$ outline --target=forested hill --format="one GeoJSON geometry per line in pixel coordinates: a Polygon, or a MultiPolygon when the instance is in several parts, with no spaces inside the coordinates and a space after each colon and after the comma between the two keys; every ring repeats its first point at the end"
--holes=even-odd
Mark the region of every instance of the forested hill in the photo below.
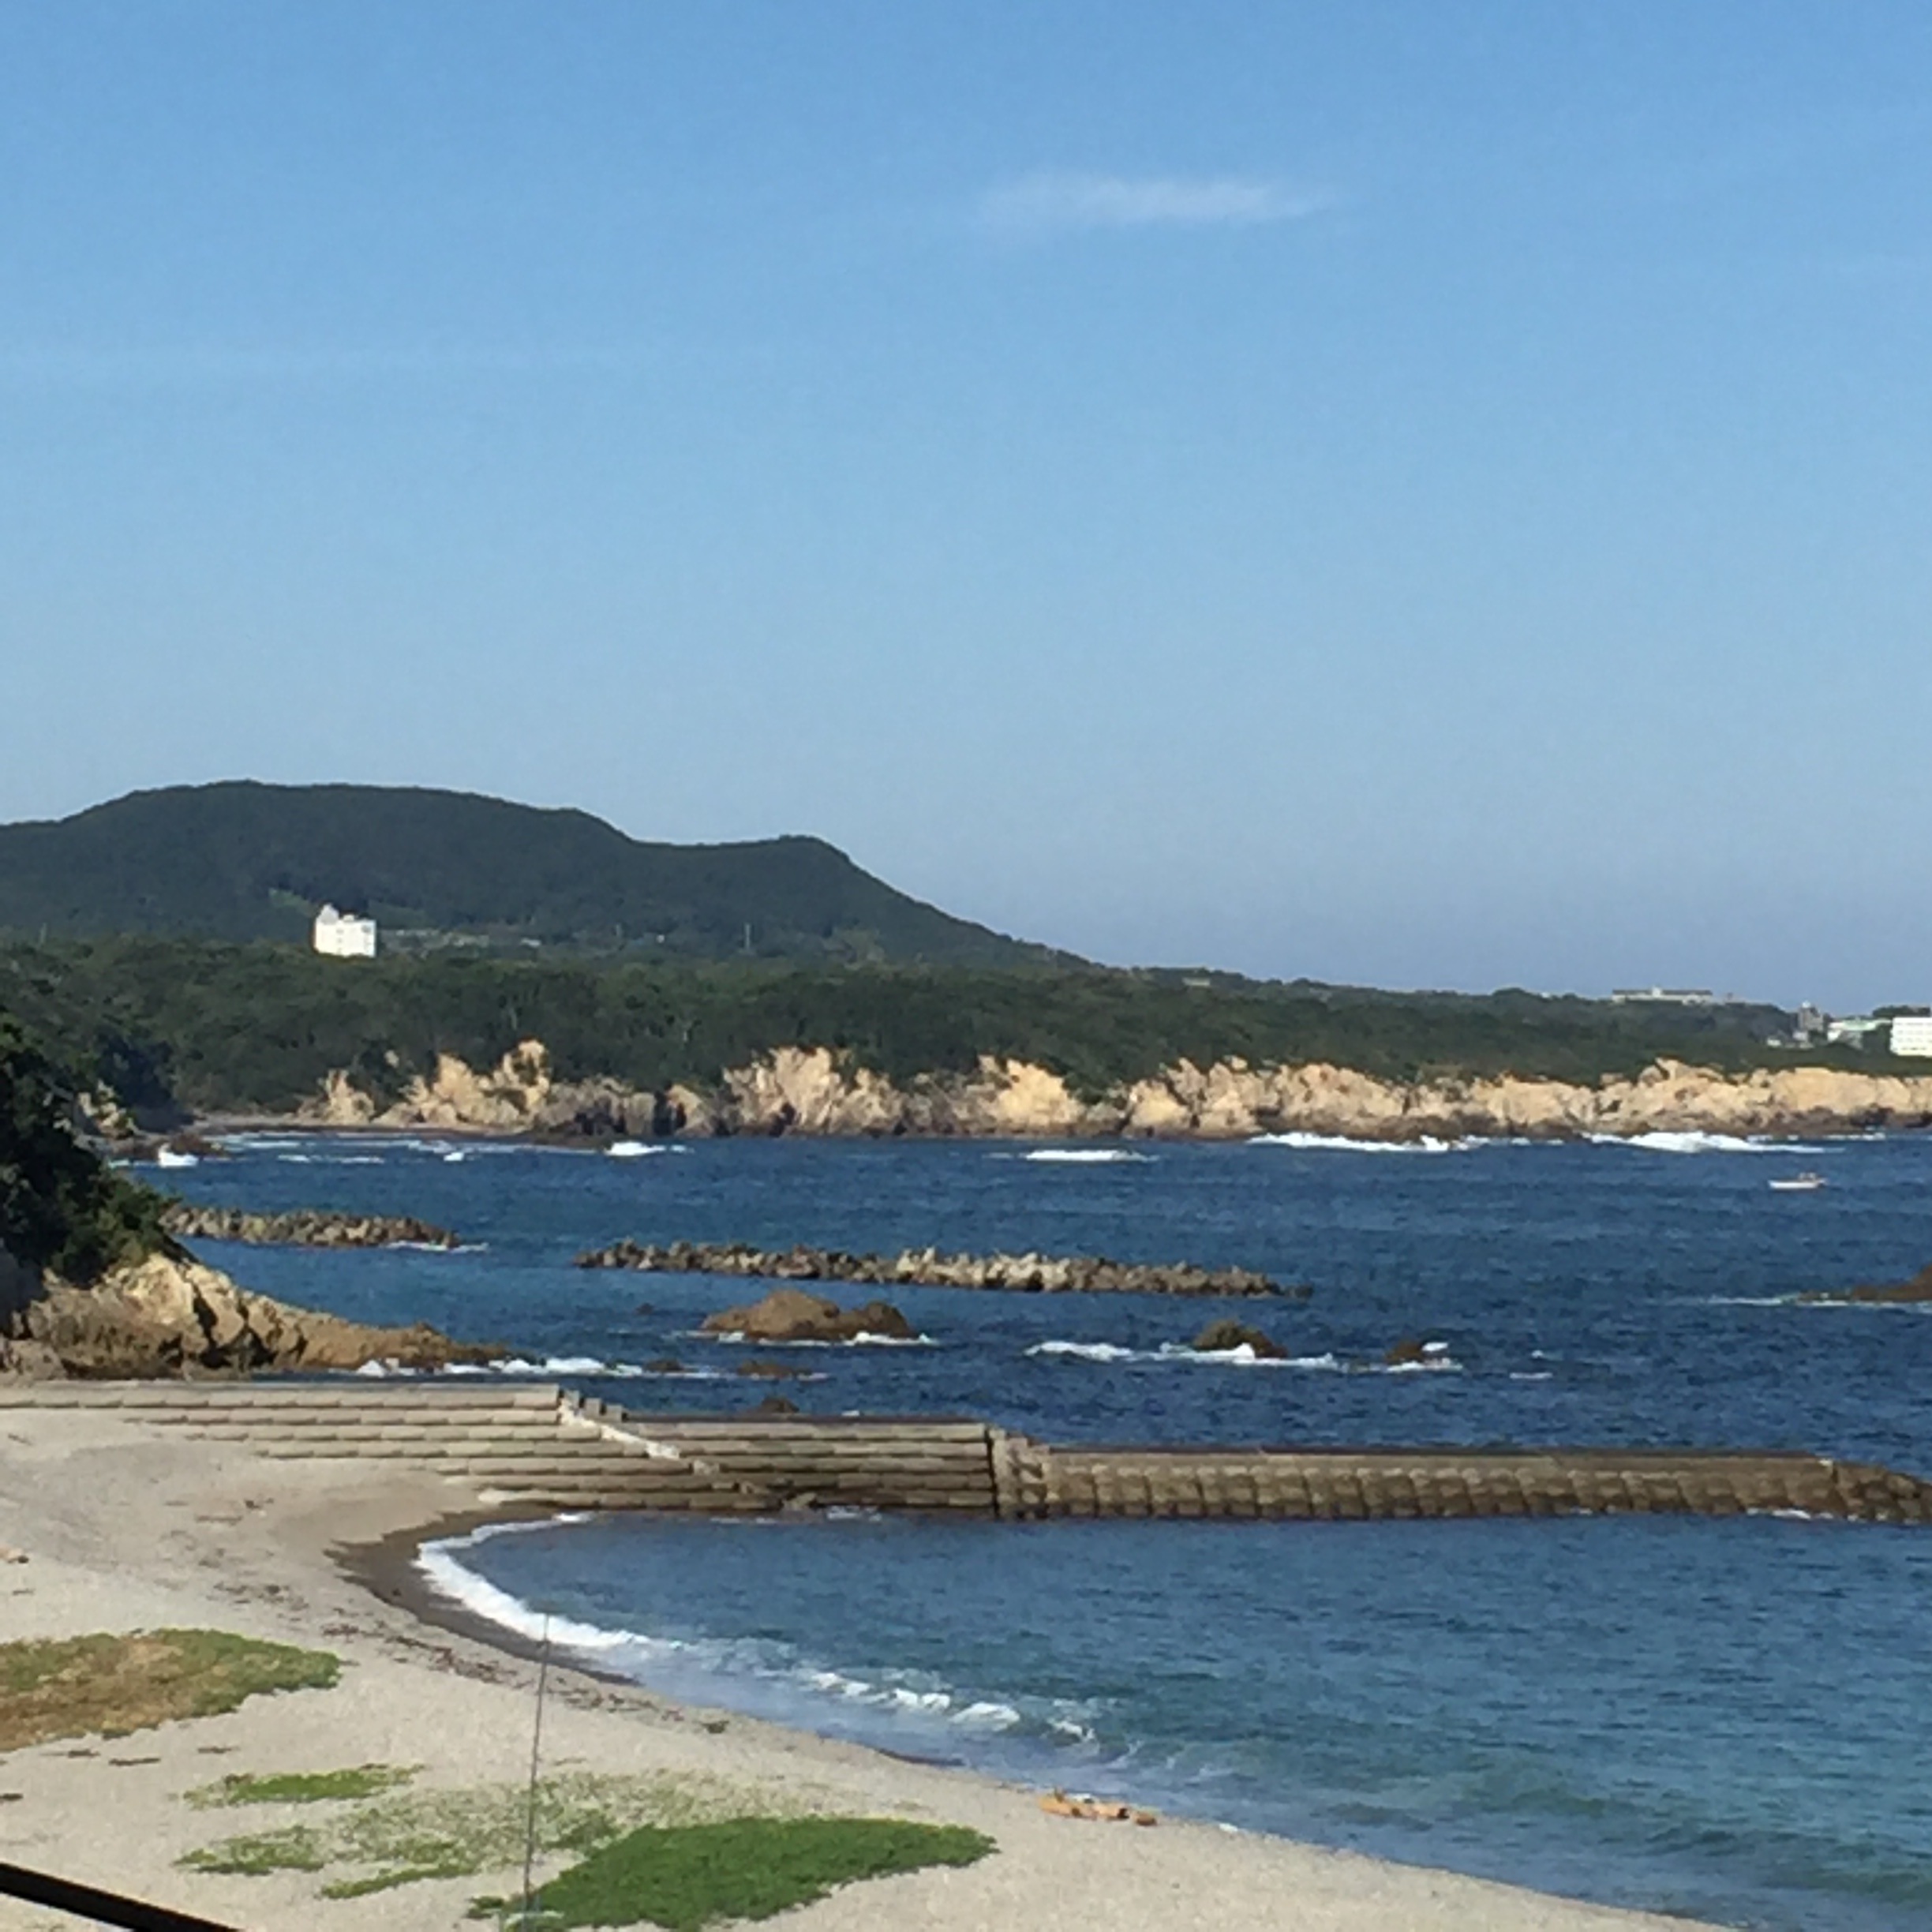
{"type": "Polygon", "coordinates": [[[823,841],[801,836],[714,846],[640,842],[582,811],[541,809],[477,796],[424,788],[334,785],[291,787],[234,781],[133,793],[62,820],[0,826],[0,939],[142,934],[238,941],[305,939],[314,912],[325,902],[377,919],[388,942],[410,950],[540,946],[650,957],[789,958],[1006,967],[1063,957],[958,919],[893,889],[823,841]]]}

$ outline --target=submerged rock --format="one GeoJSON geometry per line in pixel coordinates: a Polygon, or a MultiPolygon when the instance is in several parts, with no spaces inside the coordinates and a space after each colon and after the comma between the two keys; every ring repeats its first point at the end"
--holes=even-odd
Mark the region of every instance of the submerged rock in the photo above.
{"type": "Polygon", "coordinates": [[[794,1289],[778,1289],[751,1306],[727,1309],[706,1318],[699,1332],[775,1342],[850,1341],[862,1335],[881,1335],[899,1339],[913,1339],[914,1330],[902,1312],[886,1302],[873,1301],[852,1310],[842,1310],[836,1302],[794,1289]]]}
{"type": "Polygon", "coordinates": [[[1808,1305],[1880,1305],[1932,1302],[1932,1266],[1929,1266],[1908,1281],[1896,1284],[1861,1286],[1840,1290],[1820,1290],[1802,1294],[1796,1300],[1808,1305]]]}
{"type": "Polygon", "coordinates": [[[1196,1337],[1191,1345],[1196,1351],[1205,1353],[1226,1353],[1246,1346],[1258,1359],[1284,1360],[1287,1351],[1264,1332],[1230,1319],[1221,1319],[1208,1324],[1196,1337]]]}

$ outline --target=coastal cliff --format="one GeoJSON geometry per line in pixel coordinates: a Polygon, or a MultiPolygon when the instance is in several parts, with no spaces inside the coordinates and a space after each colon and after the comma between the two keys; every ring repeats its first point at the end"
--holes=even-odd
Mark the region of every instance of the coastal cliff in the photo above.
{"type": "Polygon", "coordinates": [[[1611,1075],[1593,1084],[1507,1075],[1397,1081],[1328,1064],[1256,1067],[1234,1058],[1200,1068],[1185,1060],[1088,1099],[1050,1069],[1021,1061],[983,1058],[971,1075],[923,1075],[900,1085],[824,1047],[781,1047],[728,1071],[706,1091],[679,1084],[649,1092],[604,1076],[576,1081],[558,1079],[544,1043],[531,1039],[481,1072],[453,1055],[440,1055],[433,1076],[413,1078],[399,1100],[384,1106],[341,1069],[331,1072],[301,1118],[314,1124],[597,1136],[776,1135],[1235,1139],[1289,1133],[1398,1142],[1483,1137],[1572,1138],[1669,1132],[1787,1135],[1932,1126],[1932,1076],[1871,1074],[1804,1065],[1727,1073],[1664,1058],[1632,1076],[1611,1075]]]}
{"type": "Polygon", "coordinates": [[[223,1273],[177,1251],[157,1252],[116,1266],[90,1285],[76,1285],[49,1275],[0,1327],[0,1379],[148,1379],[283,1371],[352,1370],[376,1362],[422,1369],[485,1362],[502,1354],[499,1348],[457,1343],[427,1325],[379,1328],[245,1291],[223,1273]]]}

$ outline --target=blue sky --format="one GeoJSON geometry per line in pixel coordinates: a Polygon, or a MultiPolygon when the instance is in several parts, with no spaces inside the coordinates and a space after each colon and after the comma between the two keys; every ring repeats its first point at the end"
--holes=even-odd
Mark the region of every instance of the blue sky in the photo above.
{"type": "Polygon", "coordinates": [[[1410,986],[1698,984],[1837,1006],[1932,998],[1932,9],[1891,4],[262,4],[0,1],[0,818],[53,817],[137,786],[231,776],[427,783],[590,808],[642,837],[714,840],[809,829],[948,908],[1100,957],[1410,986]]]}

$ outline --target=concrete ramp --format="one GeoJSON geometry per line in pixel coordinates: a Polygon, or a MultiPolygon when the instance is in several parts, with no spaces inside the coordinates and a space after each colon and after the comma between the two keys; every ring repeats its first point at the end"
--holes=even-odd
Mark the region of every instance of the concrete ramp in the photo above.
{"type": "Polygon", "coordinates": [[[343,1379],[322,1382],[58,1383],[0,1384],[0,1409],[84,1409],[110,1413],[132,1428],[234,1445],[271,1460],[387,1462],[450,1479],[453,1491],[492,1507],[624,1509],[719,1515],[852,1508],[966,1515],[1017,1521],[1080,1518],[1374,1520],[1594,1515],[1784,1513],[1902,1525],[1932,1522],[1932,1484],[1882,1467],[1796,1453],[1604,1448],[1089,1447],[1047,1445],[972,1418],[662,1414],[629,1411],[544,1383],[343,1379]]]}

